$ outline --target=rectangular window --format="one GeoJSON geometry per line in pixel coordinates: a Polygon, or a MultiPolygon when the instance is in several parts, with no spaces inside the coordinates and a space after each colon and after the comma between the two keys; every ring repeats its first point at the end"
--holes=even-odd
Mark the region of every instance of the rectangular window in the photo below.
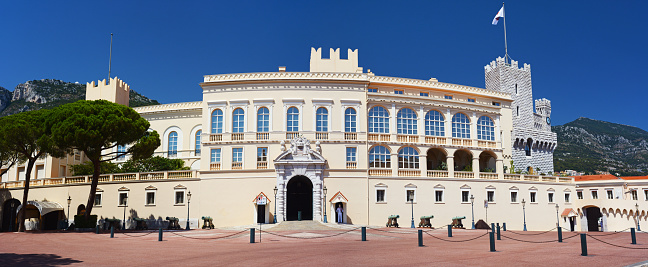
{"type": "Polygon", "coordinates": [[[356,147],[347,147],[346,150],[346,161],[349,162],[355,162],[357,161],[356,154],[357,150],[356,147]]]}
{"type": "Polygon", "coordinates": [[[155,195],[156,195],[155,191],[149,191],[147,192],[146,193],[146,205],[155,205],[155,195]]]}
{"type": "Polygon", "coordinates": [[[378,91],[378,89],[374,88],[368,88],[368,92],[371,93],[377,93],[378,91]]]}
{"type": "Polygon", "coordinates": [[[491,203],[495,202],[494,193],[494,191],[487,191],[487,200],[490,204],[491,203]]]}
{"type": "Polygon", "coordinates": [[[376,192],[376,202],[385,202],[385,189],[377,189],[376,192]]]}
{"type": "Polygon", "coordinates": [[[257,148],[257,162],[267,162],[268,159],[267,158],[268,148],[266,147],[261,147],[257,148]]]}
{"type": "Polygon", "coordinates": [[[118,145],[117,150],[118,156],[117,161],[125,161],[126,159],[126,158],[125,154],[126,150],[125,146],[121,145],[118,145]]]}
{"type": "Polygon", "coordinates": [[[119,195],[119,206],[126,206],[128,203],[128,193],[126,192],[120,192],[119,195]]]}
{"type": "Polygon", "coordinates": [[[612,199],[614,198],[613,191],[611,190],[606,190],[607,198],[608,199],[612,199]]]}
{"type": "Polygon", "coordinates": [[[395,94],[399,94],[400,95],[404,94],[404,90],[395,89],[394,92],[395,94]]]}
{"type": "Polygon", "coordinates": [[[243,148],[232,148],[232,162],[242,162],[243,156],[243,148]]]}
{"type": "Polygon", "coordinates": [[[631,190],[632,201],[633,200],[638,200],[638,197],[637,190],[631,190]]]}
{"type": "Polygon", "coordinates": [[[435,202],[439,203],[443,202],[443,190],[435,190],[435,202]]]}
{"type": "Polygon", "coordinates": [[[498,102],[492,102],[492,105],[496,106],[500,106],[502,105],[498,102]]]}
{"type": "Polygon", "coordinates": [[[530,203],[537,203],[536,196],[536,192],[530,192],[530,203]]]}
{"type": "Polygon", "coordinates": [[[473,98],[468,98],[467,101],[473,103],[475,103],[477,101],[473,98]]]}
{"type": "Polygon", "coordinates": [[[217,149],[211,149],[211,155],[210,162],[213,163],[220,163],[221,161],[221,149],[219,148],[217,149]]]}
{"type": "Polygon", "coordinates": [[[429,93],[427,92],[420,92],[420,96],[428,97],[429,95],[429,93]]]}
{"type": "Polygon", "coordinates": [[[407,203],[408,202],[414,202],[415,200],[415,190],[407,190],[406,193],[407,198],[406,196],[407,203]]]}
{"type": "Polygon", "coordinates": [[[645,189],[644,192],[644,197],[645,199],[644,200],[648,201],[648,189],[645,189]]]}
{"type": "Polygon", "coordinates": [[[95,197],[94,206],[101,206],[102,204],[102,193],[100,192],[96,192],[95,197]]]}
{"type": "Polygon", "coordinates": [[[564,198],[565,196],[565,203],[570,203],[570,193],[565,193],[564,198]]]}
{"type": "Polygon", "coordinates": [[[583,199],[583,192],[581,191],[577,191],[577,198],[579,199],[583,199]]]}
{"type": "Polygon", "coordinates": [[[466,190],[462,191],[461,192],[461,199],[462,203],[468,203],[470,201],[469,196],[469,191],[464,191],[466,190]]]}
{"type": "Polygon", "coordinates": [[[444,95],[444,99],[452,100],[453,98],[453,96],[451,95],[444,95]]]}
{"type": "Polygon", "coordinates": [[[517,203],[517,198],[518,192],[512,191],[514,192],[510,192],[510,199],[512,200],[509,200],[513,203],[517,203]]]}
{"type": "Polygon", "coordinates": [[[177,190],[179,191],[175,191],[175,205],[180,205],[184,204],[184,190],[177,190]]]}
{"type": "Polygon", "coordinates": [[[554,193],[550,193],[552,192],[548,193],[548,201],[549,203],[553,203],[554,201],[554,193]]]}
{"type": "Polygon", "coordinates": [[[594,190],[595,191],[591,191],[592,199],[598,199],[598,192],[594,190]]]}

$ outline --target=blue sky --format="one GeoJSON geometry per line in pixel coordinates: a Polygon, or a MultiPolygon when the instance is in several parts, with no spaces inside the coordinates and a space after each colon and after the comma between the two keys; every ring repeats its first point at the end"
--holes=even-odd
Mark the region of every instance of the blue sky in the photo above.
{"type": "MultiPolygon", "coordinates": [[[[12,90],[18,84],[29,80],[49,78],[81,83],[107,78],[110,32],[114,33],[112,74],[126,81],[135,90],[162,103],[197,101],[201,99],[200,83],[204,74],[276,71],[278,66],[287,66],[287,71],[308,71],[310,47],[359,49],[360,66],[379,75],[423,79],[433,77],[446,82],[484,88],[484,65],[504,54],[503,25],[492,26],[491,21],[503,2],[489,1],[295,1],[47,1],[10,1],[0,6],[0,86],[12,90]]],[[[532,66],[534,97],[552,99],[552,121],[554,125],[564,124],[581,116],[635,126],[648,130],[647,99],[648,51],[648,1],[515,1],[506,1],[506,13],[509,53],[513,59],[532,66]]]]}

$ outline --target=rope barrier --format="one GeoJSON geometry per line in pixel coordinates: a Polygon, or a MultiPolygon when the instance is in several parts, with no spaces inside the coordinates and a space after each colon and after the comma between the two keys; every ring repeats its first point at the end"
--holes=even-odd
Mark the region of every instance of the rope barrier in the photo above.
{"type": "MultiPolygon", "coordinates": [[[[558,240],[539,241],[531,241],[521,240],[510,237],[504,236],[506,235],[501,235],[502,237],[516,241],[520,242],[531,243],[545,243],[558,242],[558,240]]],[[[577,236],[580,234],[577,234],[570,237],[564,238],[563,237],[563,241],[577,236]]]]}
{"type": "MultiPolygon", "coordinates": [[[[288,238],[303,239],[312,239],[325,238],[338,236],[344,234],[360,229],[361,227],[360,228],[356,228],[346,231],[331,235],[324,236],[304,237],[299,237],[293,236],[283,235],[276,233],[266,231],[262,231],[265,233],[270,234],[276,236],[288,238]]],[[[261,229],[259,232],[262,232],[261,229]]]]}
{"type": "Polygon", "coordinates": [[[539,233],[531,233],[527,234],[519,233],[512,231],[506,231],[514,234],[523,235],[538,235],[550,232],[554,230],[555,229],[557,229],[557,227],[551,229],[550,230],[539,233]]]}
{"type": "Polygon", "coordinates": [[[589,236],[606,236],[613,235],[626,232],[628,230],[632,228],[628,228],[620,231],[617,231],[610,233],[603,234],[593,235],[590,233],[586,234],[589,236]]]}
{"type": "Polygon", "coordinates": [[[437,237],[430,234],[426,232],[424,232],[428,235],[432,237],[443,241],[450,242],[465,242],[472,241],[487,235],[489,234],[488,232],[482,235],[478,236],[477,237],[465,240],[448,240],[437,237]]]}
{"type": "MultiPolygon", "coordinates": [[[[417,233],[415,232],[397,232],[393,231],[383,230],[379,228],[368,228],[370,227],[366,228],[369,229],[383,232],[399,234],[408,234],[417,233]]],[[[422,232],[430,232],[438,230],[442,230],[445,228],[434,228],[436,229],[425,230],[422,232]]],[[[412,229],[410,228],[404,228],[407,229],[412,229]]]]}
{"type": "Polygon", "coordinates": [[[609,245],[621,248],[630,249],[648,249],[648,248],[632,247],[628,247],[612,244],[599,239],[593,236],[589,236],[593,239],[603,243],[609,245]]]}
{"type": "Polygon", "coordinates": [[[142,234],[137,235],[129,234],[125,232],[118,232],[121,234],[131,237],[141,237],[149,235],[153,233],[159,232],[157,231],[149,231],[149,232],[142,234]]]}
{"type": "Polygon", "coordinates": [[[177,236],[183,237],[191,239],[204,240],[210,240],[221,239],[231,237],[249,231],[247,230],[242,230],[244,231],[237,232],[226,236],[210,237],[205,237],[201,238],[197,237],[193,237],[184,235],[174,232],[168,232],[177,236]]]}

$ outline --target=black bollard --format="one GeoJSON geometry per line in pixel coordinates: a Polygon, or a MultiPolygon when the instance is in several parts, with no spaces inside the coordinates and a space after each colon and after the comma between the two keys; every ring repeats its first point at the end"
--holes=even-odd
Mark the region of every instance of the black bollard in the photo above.
{"type": "Polygon", "coordinates": [[[98,225],[97,224],[95,233],[98,234],[100,233],[100,226],[98,225]]]}
{"type": "Polygon", "coordinates": [[[581,256],[585,256],[589,255],[587,253],[586,234],[580,234],[581,240],[581,252],[582,250],[581,256]]]}
{"type": "Polygon", "coordinates": [[[302,211],[298,211],[298,221],[302,221],[302,211]]]}
{"type": "Polygon", "coordinates": [[[558,242],[563,242],[562,233],[562,228],[560,227],[557,228],[558,232],[558,242]]]}
{"type": "Polygon", "coordinates": [[[495,240],[494,233],[492,230],[490,233],[489,231],[490,248],[490,252],[494,252],[496,251],[495,246],[495,240]]]}
{"type": "Polygon", "coordinates": [[[500,227],[498,222],[496,227],[497,229],[497,240],[501,240],[500,231],[500,227]]]}
{"type": "Polygon", "coordinates": [[[448,225],[448,237],[452,237],[452,225],[448,225]]]}
{"type": "Polygon", "coordinates": [[[506,223],[502,223],[503,225],[503,231],[507,231],[506,228],[506,223]]]}
{"type": "Polygon", "coordinates": [[[362,227],[361,230],[362,241],[367,241],[366,236],[366,227],[362,227]]]}
{"type": "Polygon", "coordinates": [[[158,241],[163,241],[163,230],[161,226],[159,229],[159,234],[158,241]]]}
{"type": "Polygon", "coordinates": [[[495,231],[495,223],[491,223],[491,231],[495,231]]]}
{"type": "Polygon", "coordinates": [[[423,247],[424,246],[423,243],[423,231],[419,229],[418,232],[418,245],[419,247],[423,247]]]}
{"type": "Polygon", "coordinates": [[[630,228],[631,232],[631,242],[632,240],[631,244],[636,244],[636,239],[635,228],[630,228]]]}
{"type": "Polygon", "coordinates": [[[255,228],[250,228],[250,243],[255,243],[255,228]]]}
{"type": "Polygon", "coordinates": [[[111,226],[111,231],[110,238],[114,238],[114,226],[111,226]]]}

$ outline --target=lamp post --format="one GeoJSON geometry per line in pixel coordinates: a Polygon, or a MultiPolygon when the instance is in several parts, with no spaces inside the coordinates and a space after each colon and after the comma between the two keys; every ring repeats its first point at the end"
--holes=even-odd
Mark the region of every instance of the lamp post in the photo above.
{"type": "Polygon", "coordinates": [[[71,200],[72,202],[71,196],[68,195],[68,196],[67,202],[68,206],[67,222],[68,228],[70,224],[69,222],[70,214],[70,210],[71,200]]]}
{"type": "Polygon", "coordinates": [[[275,186],[273,190],[274,192],[274,206],[273,223],[277,224],[275,223],[277,223],[276,211],[277,213],[276,204],[276,198],[278,191],[278,189],[276,185],[275,186]]]}
{"type": "Polygon", "coordinates": [[[413,213],[413,198],[412,196],[411,201],[412,212],[411,223],[411,228],[415,228],[413,213]]]}
{"type": "Polygon", "coordinates": [[[522,199],[521,204],[522,202],[523,210],[523,231],[527,231],[526,221],[525,212],[525,203],[526,203],[524,199],[522,199]]]}
{"type": "Polygon", "coordinates": [[[555,205],[556,209],[557,223],[557,227],[560,227],[559,222],[559,205],[557,204],[555,205]]]}
{"type": "Polygon", "coordinates": [[[187,196],[187,203],[188,215],[187,219],[186,230],[190,230],[189,214],[189,210],[191,195],[190,191],[188,191],[187,196]]]}
{"type": "Polygon", "coordinates": [[[326,202],[327,188],[326,186],[323,187],[324,201],[325,206],[324,209],[324,223],[328,223],[327,220],[327,214],[326,212],[327,206],[326,202]]]}
{"type": "Polygon", "coordinates": [[[123,230],[127,229],[125,228],[126,216],[126,211],[128,200],[127,202],[128,196],[127,194],[126,194],[123,200],[124,210],[124,216],[122,228],[123,230]]]}
{"type": "Polygon", "coordinates": [[[471,204],[472,221],[472,225],[471,229],[475,229],[474,212],[474,199],[475,199],[473,195],[471,194],[470,198],[471,204]]]}
{"type": "Polygon", "coordinates": [[[639,206],[637,202],[635,206],[636,207],[636,211],[635,216],[637,223],[637,231],[641,231],[640,227],[639,218],[639,206]]]}

